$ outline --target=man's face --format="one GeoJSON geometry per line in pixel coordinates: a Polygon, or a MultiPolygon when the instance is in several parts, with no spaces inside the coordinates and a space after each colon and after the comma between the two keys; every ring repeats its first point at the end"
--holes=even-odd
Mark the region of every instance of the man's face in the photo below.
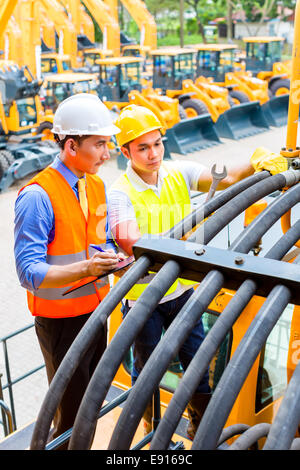
{"type": "Polygon", "coordinates": [[[96,174],[103,163],[110,158],[109,151],[107,145],[110,140],[110,136],[90,136],[77,143],[75,140],[74,148],[76,152],[74,156],[73,163],[74,166],[78,172],[83,173],[96,174]]]}
{"type": "Polygon", "coordinates": [[[163,159],[164,151],[164,147],[161,135],[159,130],[154,130],[139,137],[133,141],[129,145],[129,151],[125,152],[127,157],[131,159],[132,168],[138,172],[136,173],[143,172],[148,173],[152,173],[158,171],[161,165],[163,159]]]}

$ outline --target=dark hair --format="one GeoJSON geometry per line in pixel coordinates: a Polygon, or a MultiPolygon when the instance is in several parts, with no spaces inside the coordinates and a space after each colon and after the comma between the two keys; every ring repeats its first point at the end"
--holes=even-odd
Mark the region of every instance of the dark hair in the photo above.
{"type": "Polygon", "coordinates": [[[58,134],[54,134],[55,141],[58,143],[59,147],[63,150],[66,142],[68,139],[72,139],[76,141],[78,144],[79,145],[86,139],[90,137],[90,135],[85,135],[81,136],[75,135],[67,135],[62,139],[59,138],[58,134]]]}

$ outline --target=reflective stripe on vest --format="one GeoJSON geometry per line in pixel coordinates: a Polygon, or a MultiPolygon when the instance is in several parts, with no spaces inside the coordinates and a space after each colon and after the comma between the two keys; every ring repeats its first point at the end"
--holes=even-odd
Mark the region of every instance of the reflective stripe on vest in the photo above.
{"type": "MultiPolygon", "coordinates": [[[[48,167],[32,179],[28,184],[38,184],[47,192],[53,208],[55,223],[55,233],[54,240],[48,245],[46,262],[50,265],[66,265],[85,260],[90,257],[89,248],[90,243],[100,245],[106,243],[106,213],[107,215],[105,188],[101,179],[94,175],[86,175],[89,212],[87,222],[84,216],[79,203],[72,189],[62,175],[52,167],[48,167]]],[[[75,283],[68,284],[58,288],[42,288],[32,291],[27,291],[28,305],[32,315],[61,318],[81,315],[94,311],[109,290],[108,276],[95,282],[64,296],[61,295],[75,283]]],[[[94,278],[85,278],[75,284],[77,285],[84,284],[94,278]]]]}
{"type": "MultiPolygon", "coordinates": [[[[163,163],[163,168],[168,173],[164,179],[160,194],[158,197],[151,188],[144,191],[137,191],[132,184],[125,173],[113,184],[112,188],[126,193],[129,197],[134,208],[137,221],[141,234],[158,234],[167,231],[191,212],[191,205],[189,193],[185,180],[181,173],[173,167],[163,163]]],[[[130,300],[136,300],[143,292],[156,273],[150,273],[138,281],[128,293],[125,297],[130,300]]],[[[179,279],[182,284],[193,287],[197,283],[179,278],[170,288],[165,295],[169,295],[175,291],[178,285],[179,279]]]]}

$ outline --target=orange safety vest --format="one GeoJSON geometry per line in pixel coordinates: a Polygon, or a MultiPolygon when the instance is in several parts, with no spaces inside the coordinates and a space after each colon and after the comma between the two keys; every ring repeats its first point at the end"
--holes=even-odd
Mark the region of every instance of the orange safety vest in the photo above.
{"type": "MultiPolygon", "coordinates": [[[[51,167],[47,167],[22,188],[20,192],[27,186],[33,184],[38,184],[47,192],[53,208],[55,221],[55,234],[54,239],[47,247],[47,263],[51,265],[65,265],[84,260],[90,258],[89,245],[106,243],[106,230],[105,232],[107,210],[104,184],[98,176],[86,174],[88,207],[89,211],[87,222],[78,201],[72,189],[65,179],[58,171],[51,167]]],[[[65,296],[61,295],[75,283],[56,288],[42,288],[27,292],[28,307],[33,316],[39,316],[57,318],[73,317],[92,312],[109,291],[109,282],[107,276],[65,296]]],[[[90,277],[77,282],[76,286],[87,282],[96,278],[90,277]]]]}

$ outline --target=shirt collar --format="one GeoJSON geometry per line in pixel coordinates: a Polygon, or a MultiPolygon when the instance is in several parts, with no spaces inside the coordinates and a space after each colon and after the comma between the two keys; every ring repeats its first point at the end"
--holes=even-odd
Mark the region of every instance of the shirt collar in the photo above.
{"type": "MultiPolygon", "coordinates": [[[[136,190],[140,192],[144,191],[148,189],[156,189],[156,185],[150,185],[143,180],[134,170],[132,167],[131,162],[132,161],[128,160],[126,174],[129,180],[136,190]]],[[[167,172],[165,168],[163,162],[162,164],[158,171],[158,182],[157,186],[160,186],[161,183],[162,185],[163,179],[167,176],[167,172]]]]}
{"type": "Polygon", "coordinates": [[[78,179],[78,178],[64,163],[60,160],[59,156],[57,156],[51,166],[59,172],[66,180],[71,187],[72,188],[76,186],[78,179]]]}

